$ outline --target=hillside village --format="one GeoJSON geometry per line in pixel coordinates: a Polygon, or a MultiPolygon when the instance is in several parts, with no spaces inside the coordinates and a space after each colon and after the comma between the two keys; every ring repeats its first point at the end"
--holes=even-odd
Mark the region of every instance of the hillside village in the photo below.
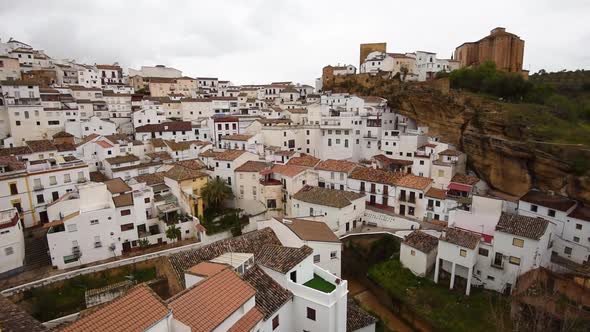
{"type": "Polygon", "coordinates": [[[398,261],[417,278],[424,278],[465,296],[482,289],[519,299],[511,314],[515,317],[528,310],[551,314],[557,325],[573,316],[581,320],[589,319],[590,206],[557,193],[532,189],[521,197],[506,195],[483,181],[469,166],[469,157],[460,148],[429,132],[429,128],[398,112],[385,98],[323,90],[341,77],[379,76],[409,84],[436,84],[436,75],[494,60],[499,70],[528,77],[522,66],[524,40],[498,27],[480,40],[459,45],[450,59],[438,59],[435,53],[425,51],[388,53],[385,43],[361,44],[358,71],[356,65],[327,65],[313,86],[292,82],[272,82],[262,85],[235,85],[225,78],[183,76],[182,70],[162,65],[123,68],[118,64],[84,64],[52,57],[34,46],[11,38],[0,43],[0,276],[3,282],[0,330],[18,331],[375,331],[384,319],[353,300],[343,269],[344,240],[371,234],[388,235],[400,242],[398,261]],[[63,316],[40,321],[18,303],[30,291],[69,279],[152,261],[166,273],[164,294],[149,282],[124,281],[86,291],[84,306],[63,316]],[[533,284],[557,285],[543,301],[528,292],[533,284]],[[564,309],[556,305],[565,296],[569,305],[564,309]],[[507,51],[504,44],[519,45],[507,51]]]}

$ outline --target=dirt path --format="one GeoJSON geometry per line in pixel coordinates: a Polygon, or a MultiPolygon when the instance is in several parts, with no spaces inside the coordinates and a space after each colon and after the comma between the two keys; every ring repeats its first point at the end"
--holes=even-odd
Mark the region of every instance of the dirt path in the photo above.
{"type": "Polygon", "coordinates": [[[355,280],[348,280],[349,294],[357,300],[363,308],[377,315],[387,326],[390,330],[398,332],[413,332],[414,330],[386,307],[382,305],[376,297],[359,282],[355,280]]]}

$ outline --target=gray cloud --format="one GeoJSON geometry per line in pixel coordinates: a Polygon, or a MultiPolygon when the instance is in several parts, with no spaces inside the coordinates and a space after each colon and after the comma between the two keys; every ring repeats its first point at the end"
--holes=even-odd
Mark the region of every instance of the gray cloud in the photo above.
{"type": "Polygon", "coordinates": [[[310,83],[319,75],[323,66],[330,63],[352,63],[358,66],[358,44],[362,42],[387,41],[389,51],[400,52],[422,50],[434,51],[447,58],[461,42],[480,39],[496,26],[502,26],[526,39],[525,68],[535,71],[542,68],[550,70],[590,68],[590,60],[587,53],[590,25],[586,17],[590,9],[590,3],[585,0],[556,1],[550,0],[497,0],[493,7],[468,0],[446,1],[425,0],[418,2],[381,1],[363,2],[344,0],[339,1],[281,0],[221,1],[116,1],[112,0],[90,1],[43,1],[21,0],[3,3],[0,13],[0,29],[3,39],[13,37],[45,50],[51,57],[70,58],[89,63],[111,63],[117,61],[126,67],[161,64],[177,67],[192,76],[217,76],[239,83],[261,83],[276,80],[293,80],[310,83]]]}

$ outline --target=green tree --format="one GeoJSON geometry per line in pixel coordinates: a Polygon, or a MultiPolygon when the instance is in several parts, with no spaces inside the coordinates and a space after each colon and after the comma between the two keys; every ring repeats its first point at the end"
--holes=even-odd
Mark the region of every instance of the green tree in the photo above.
{"type": "Polygon", "coordinates": [[[221,208],[223,201],[234,196],[231,189],[222,178],[215,178],[207,183],[202,189],[201,192],[202,197],[210,208],[217,209],[221,208]]]}
{"type": "Polygon", "coordinates": [[[144,247],[150,246],[149,245],[149,240],[147,238],[143,238],[138,240],[138,245],[143,248],[144,247]]]}
{"type": "Polygon", "coordinates": [[[166,237],[172,241],[173,242],[180,239],[181,237],[181,232],[180,228],[176,227],[176,225],[170,225],[166,230],[166,237]]]}

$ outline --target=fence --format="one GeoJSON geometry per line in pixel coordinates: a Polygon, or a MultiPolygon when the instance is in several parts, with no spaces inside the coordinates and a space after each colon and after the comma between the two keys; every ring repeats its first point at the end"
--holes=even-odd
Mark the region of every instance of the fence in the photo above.
{"type": "Polygon", "coordinates": [[[48,285],[55,282],[72,278],[79,276],[93,273],[124,266],[157,258],[200,247],[206,244],[223,239],[231,237],[231,232],[223,232],[207,238],[207,241],[202,241],[198,243],[192,243],[181,247],[166,249],[161,251],[119,260],[88,267],[82,268],[41,279],[3,290],[0,293],[5,296],[11,296],[27,290],[48,285]]]}

